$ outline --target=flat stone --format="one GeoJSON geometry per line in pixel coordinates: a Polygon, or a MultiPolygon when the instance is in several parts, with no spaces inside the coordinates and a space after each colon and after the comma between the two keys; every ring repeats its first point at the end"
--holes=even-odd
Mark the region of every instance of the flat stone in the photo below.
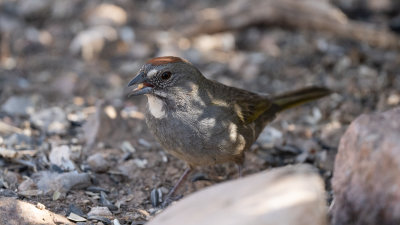
{"type": "Polygon", "coordinates": [[[112,216],[112,214],[110,210],[106,207],[93,207],[88,214],[88,216],[112,216]]]}
{"type": "Polygon", "coordinates": [[[77,222],[82,222],[86,221],[86,219],[74,213],[70,213],[68,217],[67,218],[72,221],[77,222]]]}

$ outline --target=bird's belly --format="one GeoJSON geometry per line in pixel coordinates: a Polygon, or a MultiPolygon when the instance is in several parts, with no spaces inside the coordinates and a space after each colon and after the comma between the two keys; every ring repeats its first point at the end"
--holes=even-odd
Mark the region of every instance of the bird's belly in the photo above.
{"type": "Polygon", "coordinates": [[[211,119],[203,119],[189,122],[183,119],[165,118],[161,119],[149,118],[146,122],[156,138],[166,151],[178,158],[185,161],[192,166],[197,166],[212,165],[229,161],[235,161],[238,156],[239,158],[247,146],[244,136],[239,131],[237,125],[223,120],[218,121],[211,119]]]}

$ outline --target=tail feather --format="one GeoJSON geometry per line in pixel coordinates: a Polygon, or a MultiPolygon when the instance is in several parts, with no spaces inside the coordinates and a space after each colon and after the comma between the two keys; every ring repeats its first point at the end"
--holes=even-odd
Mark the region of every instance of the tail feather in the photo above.
{"type": "Polygon", "coordinates": [[[290,92],[280,95],[275,96],[272,98],[272,102],[277,105],[278,105],[279,109],[279,111],[282,111],[302,104],[321,98],[331,94],[333,92],[332,91],[326,88],[322,87],[311,86],[306,88],[290,92]]]}

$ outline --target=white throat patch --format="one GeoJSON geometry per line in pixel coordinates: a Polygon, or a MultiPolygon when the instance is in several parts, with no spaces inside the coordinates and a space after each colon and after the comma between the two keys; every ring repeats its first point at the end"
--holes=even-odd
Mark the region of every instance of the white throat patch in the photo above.
{"type": "Polygon", "coordinates": [[[156,118],[161,118],[165,117],[166,113],[165,112],[164,105],[163,101],[158,98],[151,95],[146,95],[148,99],[148,105],[150,113],[156,118]]]}

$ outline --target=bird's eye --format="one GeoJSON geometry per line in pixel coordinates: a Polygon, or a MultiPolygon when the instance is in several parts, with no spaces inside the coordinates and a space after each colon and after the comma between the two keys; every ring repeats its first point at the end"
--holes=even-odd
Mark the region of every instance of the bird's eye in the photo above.
{"type": "Polygon", "coordinates": [[[163,72],[161,76],[162,79],[165,80],[169,79],[171,76],[172,75],[171,72],[167,71],[165,72],[163,72]]]}

